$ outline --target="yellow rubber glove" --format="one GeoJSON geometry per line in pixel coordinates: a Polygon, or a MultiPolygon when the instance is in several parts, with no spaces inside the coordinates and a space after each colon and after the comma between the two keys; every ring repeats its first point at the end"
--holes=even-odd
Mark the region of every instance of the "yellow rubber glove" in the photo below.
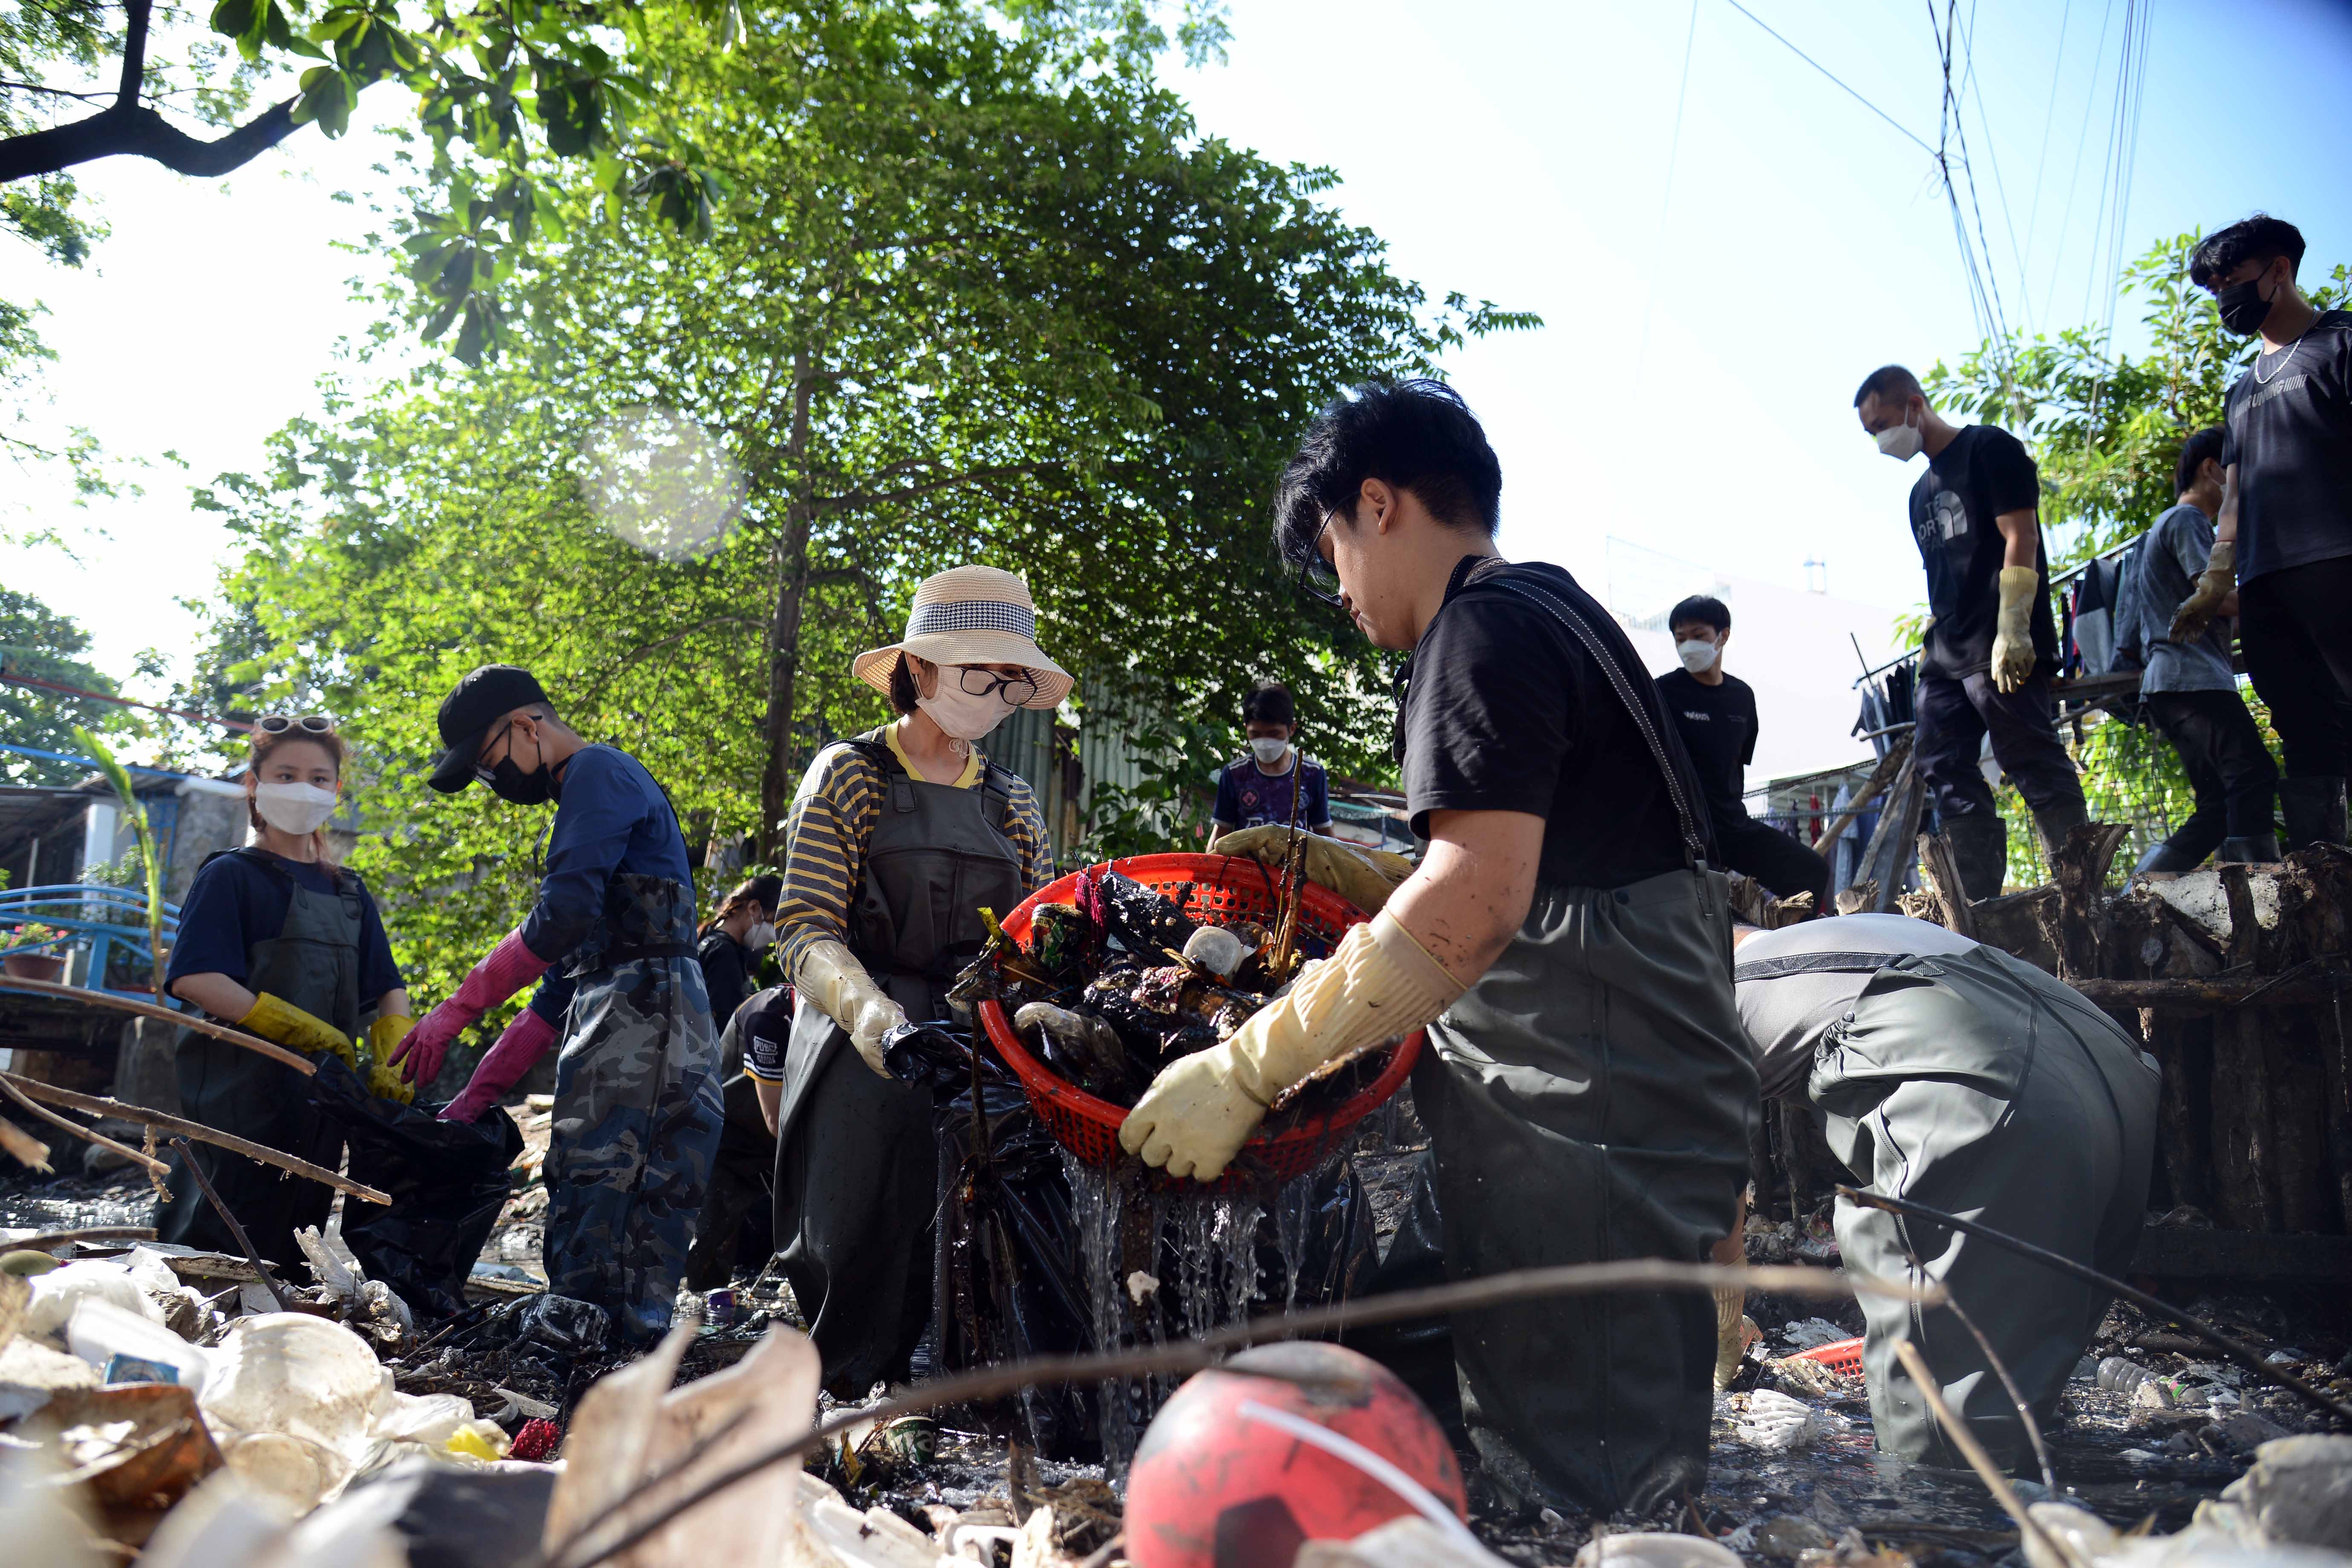
{"type": "MultiPolygon", "coordinates": [[[[1411,860],[1391,852],[1362,847],[1299,830],[1307,839],[1304,868],[1307,879],[1334,892],[1368,914],[1380,912],[1391,892],[1415,869],[1411,860]]],[[[1238,830],[1218,838],[1211,852],[1249,858],[1278,869],[1287,865],[1292,828],[1270,824],[1238,830]]]]}
{"type": "Polygon", "coordinates": [[[1998,579],[1999,603],[1997,630],[1990,655],[1990,669],[1996,685],[2002,693],[2012,693],[2022,688],[2032,676],[2037,660],[2032,636],[2032,614],[2040,576],[2033,568],[2014,566],[2002,568],[1998,579]]]}
{"type": "Polygon", "coordinates": [[[1402,1036],[1433,1020],[1465,990],[1395,919],[1383,912],[1350,930],[1329,959],[1310,968],[1284,997],[1258,1012],[1228,1040],[1178,1060],[1161,1071],[1119,1128],[1122,1147],[1172,1175],[1214,1181],[1254,1132],[1275,1098],[1323,1064],[1348,1052],[1402,1036]]]}
{"type": "Polygon", "coordinates": [[[413,1104],[416,1089],[391,1063],[391,1053],[414,1026],[415,1019],[406,1015],[381,1015],[369,1028],[371,1059],[367,1083],[372,1095],[404,1104],[413,1104]]]}
{"type": "Polygon", "coordinates": [[[2192,642],[2202,635],[2228,595],[2236,589],[2237,582],[2234,542],[2217,539],[2210,552],[2207,569],[2198,576],[2190,595],[2180,605],[2168,630],[2168,639],[2176,643],[2192,642]]]}
{"type": "Polygon", "coordinates": [[[356,1074],[360,1068],[353,1041],[320,1019],[268,993],[261,993],[252,1009],[237,1022],[238,1026],[274,1042],[308,1054],[331,1053],[341,1058],[356,1074]]]}
{"type": "Polygon", "coordinates": [[[890,1077],[883,1058],[881,1041],[887,1030],[908,1020],[902,1007],[882,992],[847,946],[836,941],[821,941],[805,949],[794,968],[794,982],[803,995],[845,1029],[857,1054],[878,1076],[890,1077]]]}

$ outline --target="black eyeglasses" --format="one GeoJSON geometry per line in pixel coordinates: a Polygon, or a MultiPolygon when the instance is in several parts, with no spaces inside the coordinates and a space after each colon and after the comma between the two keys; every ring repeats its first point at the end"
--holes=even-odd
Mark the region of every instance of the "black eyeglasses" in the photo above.
{"type": "Polygon", "coordinates": [[[1306,596],[1334,606],[1342,605],[1341,583],[1335,566],[1324,558],[1319,545],[1331,520],[1341,509],[1334,508],[1325,513],[1316,536],[1311,541],[1300,563],[1297,587],[1306,596]]]}
{"type": "Polygon", "coordinates": [[[980,696],[999,695],[1010,706],[1023,706],[1035,698],[1040,690],[1036,682],[1024,672],[1020,676],[1000,677],[981,666],[961,666],[960,687],[968,695],[980,696]]]}
{"type": "Polygon", "coordinates": [[[272,714],[262,717],[256,721],[256,728],[264,734],[279,734],[297,729],[310,734],[330,734],[335,731],[334,721],[323,714],[309,714],[298,716],[272,714]]]}

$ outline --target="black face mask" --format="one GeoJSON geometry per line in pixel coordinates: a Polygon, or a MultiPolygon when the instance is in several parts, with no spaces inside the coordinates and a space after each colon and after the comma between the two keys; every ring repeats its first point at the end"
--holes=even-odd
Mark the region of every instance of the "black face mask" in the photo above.
{"type": "Polygon", "coordinates": [[[2216,295],[2216,303],[2221,321],[2225,329],[2239,335],[2252,335],[2260,330],[2276,301],[2275,297],[2266,300],[2260,295],[2258,279],[2227,286],[2216,295]]]}
{"type": "Polygon", "coordinates": [[[531,805],[545,803],[552,795],[551,773],[544,764],[526,773],[513,761],[511,742],[508,754],[491,766],[488,782],[489,788],[500,798],[514,804],[531,805]]]}

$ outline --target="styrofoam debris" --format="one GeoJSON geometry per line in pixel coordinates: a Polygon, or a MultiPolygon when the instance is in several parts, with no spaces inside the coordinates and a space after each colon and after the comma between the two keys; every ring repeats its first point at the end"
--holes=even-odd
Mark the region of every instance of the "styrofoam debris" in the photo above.
{"type": "MultiPolygon", "coordinates": [[[[20,1331],[61,1345],[65,1330],[78,1306],[86,1300],[102,1300],[161,1326],[165,1314],[152,1298],[144,1273],[118,1261],[89,1259],[75,1262],[35,1278],[20,1331]]],[[[177,1289],[166,1268],[167,1289],[177,1289]]]]}
{"type": "Polygon", "coordinates": [[[1738,1397],[1745,1402],[1736,1415],[1735,1435],[1740,1443],[1768,1452],[1788,1452],[1810,1446],[1834,1429],[1823,1415],[1803,1402],[1771,1390],[1758,1389],[1738,1397]]]}
{"type": "Polygon", "coordinates": [[[1845,1329],[1824,1319],[1811,1318],[1790,1322],[1778,1331],[1778,1338],[1796,1351],[1809,1350],[1820,1345],[1837,1342],[1853,1337],[1845,1329]]]}

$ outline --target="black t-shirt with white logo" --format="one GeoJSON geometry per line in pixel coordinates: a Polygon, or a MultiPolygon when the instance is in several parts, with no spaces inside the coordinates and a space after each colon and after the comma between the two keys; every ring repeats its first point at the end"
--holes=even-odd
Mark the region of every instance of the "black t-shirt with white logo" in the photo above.
{"type": "MultiPolygon", "coordinates": [[[[1996,520],[2002,514],[2038,507],[2038,470],[2018,438],[1997,427],[1977,425],[1964,427],[1929,464],[1910,494],[1911,528],[1926,568],[1933,622],[1921,658],[1925,673],[1957,678],[1987,671],[1998,624],[1999,580],[2006,547],[1996,520]]],[[[2037,538],[2035,564],[2038,584],[2031,626],[2039,674],[2049,676],[2056,670],[2058,642],[2050,600],[2046,554],[2037,538]]]]}
{"type": "Polygon", "coordinates": [[[1681,668],[1657,678],[1656,685],[1670,721],[1677,726],[1715,823],[1729,826],[1746,820],[1744,767],[1752,763],[1758,730],[1758,711],[1751,687],[1728,674],[1719,683],[1709,687],[1681,668]]]}
{"type": "Polygon", "coordinates": [[[2237,467],[2239,577],[2242,583],[2273,572],[2352,554],[2352,312],[2326,311],[2292,345],[2262,354],[2227,394],[2222,465],[2237,467]]]}

